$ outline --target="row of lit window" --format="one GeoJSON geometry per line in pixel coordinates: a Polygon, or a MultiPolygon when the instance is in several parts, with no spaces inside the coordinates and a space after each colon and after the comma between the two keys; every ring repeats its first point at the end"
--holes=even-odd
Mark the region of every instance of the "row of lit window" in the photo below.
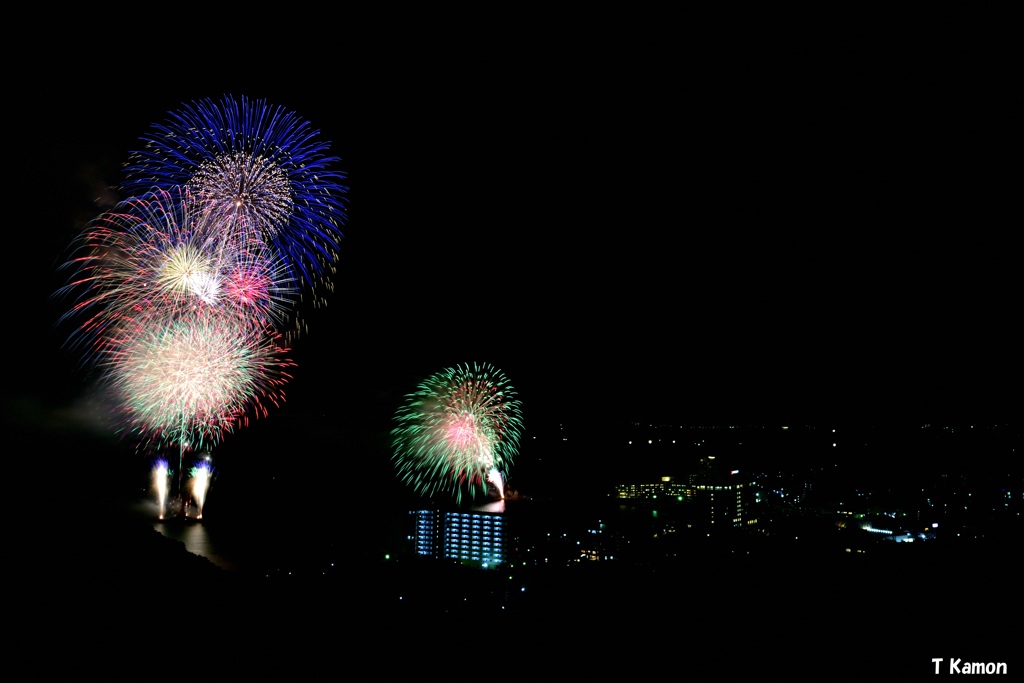
{"type": "Polygon", "coordinates": [[[480,520],[491,521],[495,520],[500,521],[500,517],[493,515],[488,515],[476,513],[447,513],[446,518],[450,520],[469,519],[476,521],[480,520]]]}
{"type": "Polygon", "coordinates": [[[464,532],[462,533],[451,531],[445,534],[445,538],[490,538],[492,537],[500,539],[504,537],[501,532],[494,532],[493,534],[486,532],[473,534],[464,532]]]}
{"type": "Polygon", "coordinates": [[[452,559],[460,559],[481,560],[485,558],[491,561],[501,561],[503,556],[500,554],[486,554],[482,555],[479,553],[446,553],[445,557],[452,559]]]}
{"type": "Polygon", "coordinates": [[[453,546],[499,546],[503,545],[501,539],[497,539],[493,542],[486,540],[481,541],[476,539],[459,539],[446,539],[444,544],[446,547],[453,546]]]}
{"type": "Polygon", "coordinates": [[[737,484],[733,485],[695,485],[691,488],[695,490],[705,490],[710,491],[727,490],[740,489],[744,488],[745,484],[737,484]]]}

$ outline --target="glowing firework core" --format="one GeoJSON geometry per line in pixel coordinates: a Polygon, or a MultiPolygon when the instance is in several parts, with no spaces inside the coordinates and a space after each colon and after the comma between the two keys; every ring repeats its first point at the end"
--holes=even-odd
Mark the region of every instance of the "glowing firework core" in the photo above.
{"type": "Polygon", "coordinates": [[[252,156],[243,152],[216,156],[203,160],[187,185],[196,195],[220,210],[229,211],[248,223],[266,232],[269,238],[290,220],[294,207],[291,184],[278,164],[262,156],[252,156]]]}
{"type": "Polygon", "coordinates": [[[214,271],[212,260],[206,255],[191,245],[180,245],[169,250],[157,275],[157,283],[170,293],[194,294],[207,303],[215,303],[218,297],[219,283],[214,271]]]}

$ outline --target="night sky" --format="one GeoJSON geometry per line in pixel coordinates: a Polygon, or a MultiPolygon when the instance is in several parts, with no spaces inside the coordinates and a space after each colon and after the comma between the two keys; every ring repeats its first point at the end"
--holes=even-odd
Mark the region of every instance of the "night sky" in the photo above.
{"type": "MultiPolygon", "coordinates": [[[[334,284],[324,307],[303,310],[310,328],[292,349],[297,364],[284,407],[259,427],[285,442],[330,429],[332,441],[376,442],[405,393],[434,372],[457,364],[487,362],[503,370],[523,401],[527,432],[569,420],[599,429],[613,421],[646,420],[688,424],[1002,421],[1019,417],[1011,398],[1020,378],[1018,258],[997,176],[985,160],[973,164],[990,189],[966,214],[953,209],[966,197],[956,183],[969,169],[951,162],[960,142],[949,73],[924,34],[864,37],[773,33],[753,22],[690,28],[688,41],[626,21],[615,34],[486,33],[460,42],[399,35],[259,58],[243,69],[151,67],[122,55],[110,63],[82,48],[47,73],[18,73],[8,160],[10,261],[8,415],[49,425],[78,410],[87,385],[55,322],[69,303],[50,298],[62,278],[56,271],[74,234],[115,200],[121,165],[142,134],[184,102],[241,94],[293,110],[319,130],[347,176],[349,216],[334,284]]],[[[980,109],[1003,112],[1009,96],[976,80],[973,95],[980,109]]],[[[968,139],[987,150],[988,128],[968,139]]]]}

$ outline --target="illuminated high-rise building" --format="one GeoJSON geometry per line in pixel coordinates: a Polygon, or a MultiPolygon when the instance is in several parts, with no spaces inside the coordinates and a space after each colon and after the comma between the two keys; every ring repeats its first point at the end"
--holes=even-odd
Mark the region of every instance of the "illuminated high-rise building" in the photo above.
{"type": "Polygon", "coordinates": [[[506,529],[504,514],[482,511],[444,511],[423,509],[410,511],[413,521],[413,529],[410,537],[414,553],[420,556],[440,558],[464,564],[486,568],[498,567],[507,561],[506,529]]]}
{"type": "Polygon", "coordinates": [[[439,525],[437,520],[438,512],[430,509],[411,510],[409,513],[412,518],[412,526],[409,538],[412,545],[412,551],[416,556],[431,557],[436,556],[439,543],[438,539],[439,525]]]}

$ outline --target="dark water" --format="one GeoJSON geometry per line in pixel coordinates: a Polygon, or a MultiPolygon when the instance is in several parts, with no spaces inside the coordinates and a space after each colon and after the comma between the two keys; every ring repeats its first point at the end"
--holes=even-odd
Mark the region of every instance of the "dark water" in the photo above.
{"type": "Polygon", "coordinates": [[[182,543],[188,552],[204,557],[223,569],[231,571],[261,571],[272,559],[276,536],[288,533],[276,524],[269,524],[256,518],[252,519],[248,528],[237,523],[225,524],[215,519],[202,520],[191,517],[187,519],[171,516],[161,518],[159,508],[155,502],[141,501],[132,506],[132,513],[148,521],[156,531],[168,538],[182,543]]]}
{"type": "Polygon", "coordinates": [[[202,519],[160,518],[158,505],[150,501],[141,501],[133,506],[133,514],[143,517],[163,536],[182,543],[186,551],[206,558],[224,570],[253,574],[320,572],[334,565],[381,558],[386,554],[400,552],[404,543],[403,526],[408,514],[406,510],[397,507],[341,508],[333,512],[298,507],[273,511],[256,509],[204,512],[202,519]]]}
{"type": "MultiPolygon", "coordinates": [[[[204,512],[203,520],[174,518],[160,519],[156,502],[142,501],[134,505],[134,513],[142,516],[163,536],[181,542],[188,552],[204,557],[225,570],[249,573],[318,572],[331,567],[355,562],[381,560],[387,555],[398,556],[408,551],[409,514],[418,506],[387,501],[342,508],[331,514],[320,510],[299,509],[266,513],[256,510],[249,514],[222,515],[204,512]]],[[[600,517],[599,511],[608,512],[608,504],[589,500],[565,504],[535,501],[498,501],[473,507],[478,510],[509,515],[515,520],[516,528],[530,536],[543,537],[554,528],[561,531],[583,527],[600,517]]]]}
{"type": "Polygon", "coordinates": [[[225,570],[235,571],[258,568],[258,562],[253,556],[252,550],[245,547],[237,537],[200,522],[190,522],[154,520],[153,525],[156,530],[166,537],[182,542],[188,552],[204,557],[225,570]]]}

